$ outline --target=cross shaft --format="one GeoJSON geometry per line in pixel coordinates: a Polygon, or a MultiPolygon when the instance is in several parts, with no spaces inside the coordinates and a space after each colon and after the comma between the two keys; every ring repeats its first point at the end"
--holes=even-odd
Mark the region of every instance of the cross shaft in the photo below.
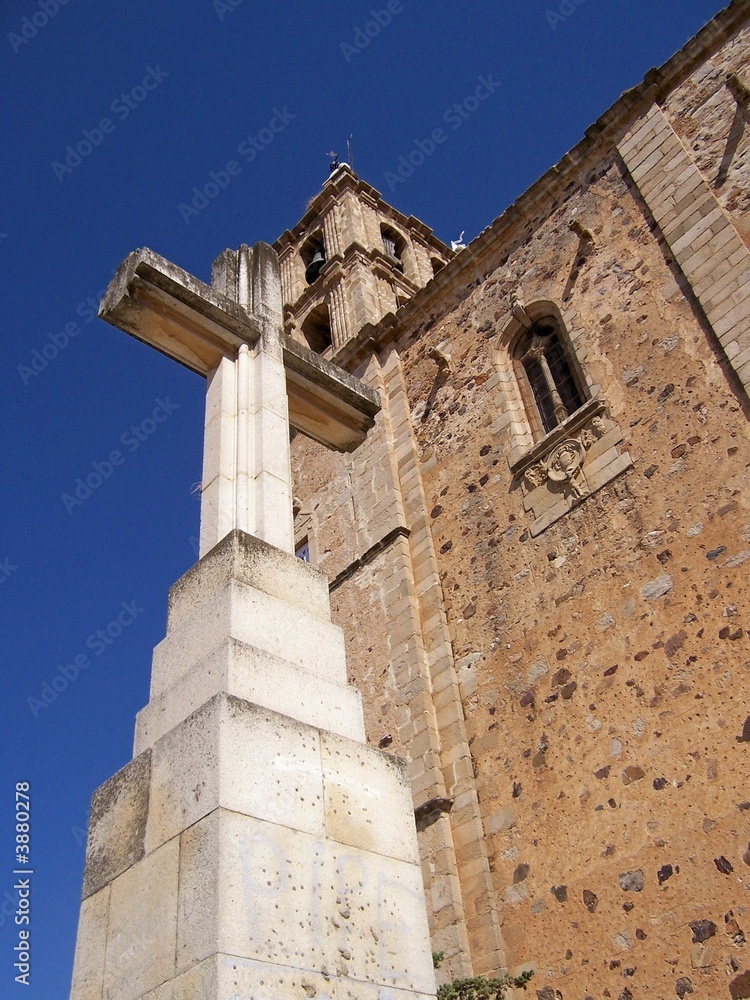
{"type": "Polygon", "coordinates": [[[334,450],[351,452],[363,442],[381,406],[375,392],[350,375],[284,334],[278,260],[271,246],[261,243],[224,251],[215,263],[210,286],[146,248],[134,251],[121,263],[100,305],[100,317],[208,379],[207,384],[201,511],[200,553],[201,557],[236,527],[290,553],[294,546],[289,438],[290,426],[334,450]]]}

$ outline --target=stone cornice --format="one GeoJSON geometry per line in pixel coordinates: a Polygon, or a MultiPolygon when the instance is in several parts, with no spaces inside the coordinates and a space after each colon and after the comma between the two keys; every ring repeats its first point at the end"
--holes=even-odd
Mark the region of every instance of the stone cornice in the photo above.
{"type": "Polygon", "coordinates": [[[583,139],[533,184],[490,225],[440,270],[433,279],[400,308],[396,315],[389,314],[375,327],[366,328],[339,350],[334,360],[341,365],[356,363],[366,342],[380,344],[394,337],[394,325],[401,330],[409,328],[447,293],[465,288],[468,276],[481,276],[494,258],[508,252],[535,215],[551,213],[555,202],[562,202],[572,181],[578,187],[581,173],[605,155],[616,156],[616,142],[654,102],[662,102],[668,94],[687,79],[704,60],[747,23],[750,12],[750,0],[733,0],[661,67],[648,72],[641,83],[628,90],[586,130],[583,139]]]}

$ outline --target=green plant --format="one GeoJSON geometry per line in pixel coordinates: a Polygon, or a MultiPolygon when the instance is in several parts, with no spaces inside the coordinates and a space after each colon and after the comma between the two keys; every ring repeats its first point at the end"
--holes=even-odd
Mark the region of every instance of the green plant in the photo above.
{"type": "Polygon", "coordinates": [[[516,988],[525,990],[528,982],[532,978],[533,972],[527,971],[516,977],[506,975],[499,979],[495,978],[476,977],[456,980],[440,987],[437,992],[437,1000],[504,1000],[507,988],[516,988]]]}
{"type": "Polygon", "coordinates": [[[444,957],[444,951],[433,951],[432,954],[433,968],[438,969],[444,957]]]}

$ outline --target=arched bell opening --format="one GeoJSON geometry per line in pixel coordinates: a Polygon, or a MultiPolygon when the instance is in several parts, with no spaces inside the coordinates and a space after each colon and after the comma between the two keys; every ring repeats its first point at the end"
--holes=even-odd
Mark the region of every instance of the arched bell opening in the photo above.
{"type": "Polygon", "coordinates": [[[381,228],[381,236],[385,253],[391,260],[395,267],[403,273],[404,271],[404,256],[406,248],[406,242],[402,235],[391,227],[383,225],[381,228]]]}
{"type": "Polygon", "coordinates": [[[305,268],[305,278],[308,285],[312,284],[318,277],[322,268],[326,262],[326,254],[324,240],[321,232],[317,232],[308,238],[301,248],[300,252],[305,268]]]}
{"type": "Polygon", "coordinates": [[[302,325],[302,333],[309,348],[320,355],[328,348],[332,346],[332,339],[329,308],[326,303],[321,303],[309,313],[302,325]]]}

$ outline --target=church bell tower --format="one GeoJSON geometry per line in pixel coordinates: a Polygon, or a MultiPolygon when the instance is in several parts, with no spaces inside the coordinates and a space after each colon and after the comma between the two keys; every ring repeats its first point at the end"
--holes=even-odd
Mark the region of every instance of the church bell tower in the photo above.
{"type": "Polygon", "coordinates": [[[453,252],[433,235],[432,230],[414,217],[406,217],[383,201],[377,190],[356,176],[348,164],[336,165],[320,192],[312,200],[305,215],[294,228],[285,232],[274,245],[280,259],[286,333],[320,354],[332,355],[367,324],[373,324],[397,309],[423,287],[451,257],[453,252]]]}

